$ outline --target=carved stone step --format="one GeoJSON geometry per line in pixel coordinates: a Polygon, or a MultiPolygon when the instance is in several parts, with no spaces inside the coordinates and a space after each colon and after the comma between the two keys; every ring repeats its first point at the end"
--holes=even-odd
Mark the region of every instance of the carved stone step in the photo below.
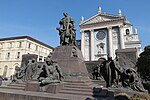
{"type": "Polygon", "coordinates": [[[25,84],[11,84],[7,85],[10,86],[13,87],[11,86],[20,87],[25,87],[27,85],[25,84]]]}
{"type": "Polygon", "coordinates": [[[86,96],[73,95],[69,94],[70,95],[66,94],[62,94],[60,93],[56,94],[43,92],[41,92],[25,91],[13,89],[0,89],[0,97],[5,98],[5,100],[84,100],[88,97],[86,96]]]}
{"type": "Polygon", "coordinates": [[[73,88],[86,89],[92,89],[93,87],[84,86],[74,85],[65,85],[63,86],[69,88],[73,88]]]}
{"type": "Polygon", "coordinates": [[[67,94],[77,95],[88,96],[92,96],[94,94],[92,92],[88,92],[78,91],[70,91],[66,90],[62,90],[58,93],[67,94]]]}
{"type": "Polygon", "coordinates": [[[82,83],[64,83],[64,85],[69,85],[82,86],[88,86],[88,84],[82,83]]]}
{"type": "Polygon", "coordinates": [[[75,91],[88,92],[92,92],[94,90],[90,89],[82,88],[83,89],[79,88],[71,88],[65,87],[61,90],[71,91],[75,91]]]}
{"type": "Polygon", "coordinates": [[[25,88],[24,87],[12,86],[1,86],[0,88],[9,89],[13,89],[20,90],[24,90],[25,88]]]}

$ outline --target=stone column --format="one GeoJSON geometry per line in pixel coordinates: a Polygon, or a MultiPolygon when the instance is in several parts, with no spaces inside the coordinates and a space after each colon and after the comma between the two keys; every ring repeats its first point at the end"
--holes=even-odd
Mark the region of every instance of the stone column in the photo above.
{"type": "Polygon", "coordinates": [[[94,29],[90,30],[90,40],[91,52],[91,56],[90,54],[91,59],[89,60],[94,61],[94,30],[92,30],[94,29]]]}
{"type": "Polygon", "coordinates": [[[113,57],[113,49],[112,36],[112,27],[107,27],[108,31],[108,55],[109,57],[113,57]]]}
{"type": "Polygon", "coordinates": [[[84,48],[85,44],[84,46],[85,39],[83,38],[85,38],[85,34],[83,30],[80,31],[81,35],[81,51],[84,59],[85,54],[84,56],[84,48]]]}
{"type": "Polygon", "coordinates": [[[120,45],[120,49],[125,49],[124,34],[123,26],[121,26],[123,25],[119,26],[119,37],[120,45]]]}

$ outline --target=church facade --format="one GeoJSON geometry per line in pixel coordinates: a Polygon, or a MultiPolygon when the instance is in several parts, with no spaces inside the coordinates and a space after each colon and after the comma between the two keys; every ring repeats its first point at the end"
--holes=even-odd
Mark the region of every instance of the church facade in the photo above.
{"type": "Polygon", "coordinates": [[[81,50],[85,61],[95,61],[102,57],[107,59],[108,56],[114,58],[115,58],[115,50],[120,49],[132,48],[136,48],[138,53],[140,52],[141,48],[141,43],[138,37],[138,33],[136,27],[133,32],[133,27],[124,15],[123,17],[120,9],[117,15],[113,15],[101,12],[101,8],[99,8],[98,12],[99,13],[86,20],[82,17],[82,20],[80,24],[81,31],[80,29],[81,37],[81,50]]]}

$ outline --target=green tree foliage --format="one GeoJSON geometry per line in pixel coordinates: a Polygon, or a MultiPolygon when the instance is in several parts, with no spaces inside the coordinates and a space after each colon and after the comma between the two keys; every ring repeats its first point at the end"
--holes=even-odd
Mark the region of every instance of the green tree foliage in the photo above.
{"type": "Polygon", "coordinates": [[[146,79],[150,79],[150,45],[145,47],[143,52],[141,53],[139,58],[138,59],[137,65],[138,71],[140,74],[142,78],[146,79]]]}

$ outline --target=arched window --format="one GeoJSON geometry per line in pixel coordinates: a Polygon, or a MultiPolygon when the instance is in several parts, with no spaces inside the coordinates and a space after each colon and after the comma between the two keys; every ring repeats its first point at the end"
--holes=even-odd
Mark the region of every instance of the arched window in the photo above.
{"type": "Polygon", "coordinates": [[[126,29],[126,35],[129,35],[130,33],[129,29],[126,29]]]}

